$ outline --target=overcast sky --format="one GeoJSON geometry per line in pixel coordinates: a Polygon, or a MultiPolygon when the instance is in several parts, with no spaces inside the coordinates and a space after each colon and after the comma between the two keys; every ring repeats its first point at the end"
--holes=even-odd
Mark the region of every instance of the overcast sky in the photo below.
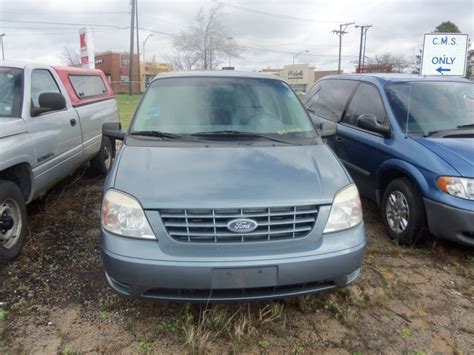
{"type": "MultiPolygon", "coordinates": [[[[412,60],[421,47],[424,33],[430,32],[443,21],[449,20],[457,24],[463,33],[473,34],[474,10],[472,0],[413,0],[393,1],[375,0],[289,1],[255,0],[251,1],[223,0],[222,19],[228,34],[241,46],[256,48],[243,50],[241,58],[232,60],[232,65],[241,70],[258,70],[268,67],[279,67],[292,62],[293,53],[308,50],[309,54],[297,57],[297,63],[312,63],[319,69],[337,69],[338,37],[331,32],[345,22],[355,22],[362,25],[371,24],[368,34],[366,55],[370,57],[386,52],[403,55],[412,60]]],[[[0,0],[0,33],[4,33],[5,56],[7,60],[26,60],[61,65],[60,54],[64,46],[79,47],[78,29],[85,23],[93,27],[96,52],[110,50],[129,51],[130,0],[0,0]]],[[[144,29],[156,31],[147,44],[147,58],[155,55],[158,60],[163,60],[169,52],[173,34],[177,34],[193,25],[195,17],[201,7],[207,9],[216,5],[216,1],[182,1],[138,0],[140,33],[140,43],[150,32],[144,29]]],[[[360,30],[351,25],[343,39],[343,70],[352,72],[358,55],[360,30]]]]}

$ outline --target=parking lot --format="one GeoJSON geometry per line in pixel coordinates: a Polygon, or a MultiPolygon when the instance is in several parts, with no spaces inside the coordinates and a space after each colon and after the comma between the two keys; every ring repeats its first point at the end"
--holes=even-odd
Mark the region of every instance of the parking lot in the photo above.
{"type": "Polygon", "coordinates": [[[363,200],[364,212],[369,244],[361,276],[353,286],[334,293],[271,302],[215,305],[192,305],[125,299],[112,292],[106,284],[100,253],[99,230],[99,209],[102,178],[90,178],[84,169],[54,188],[45,198],[29,206],[29,240],[21,256],[13,262],[1,263],[2,277],[0,293],[0,353],[32,353],[117,352],[208,353],[380,353],[469,353],[474,347],[474,255],[472,249],[441,241],[429,241],[415,248],[400,247],[389,241],[376,208],[372,202],[363,200]]]}

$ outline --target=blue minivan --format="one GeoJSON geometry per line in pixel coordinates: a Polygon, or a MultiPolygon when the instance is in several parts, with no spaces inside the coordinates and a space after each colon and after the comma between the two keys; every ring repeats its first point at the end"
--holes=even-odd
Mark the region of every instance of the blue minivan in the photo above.
{"type": "Polygon", "coordinates": [[[199,302],[267,299],[294,296],[332,290],[350,284],[358,277],[366,245],[359,194],[349,174],[328,146],[322,140],[322,136],[335,133],[335,127],[318,132],[298,98],[288,85],[278,77],[261,74],[226,71],[201,71],[172,73],[155,78],[147,88],[126,134],[107,122],[104,127],[104,135],[125,140],[105,182],[101,218],[102,251],[107,280],[113,289],[125,296],[199,302]]]}
{"type": "Polygon", "coordinates": [[[364,74],[331,76],[318,81],[305,96],[304,104],[314,122],[336,122],[337,134],[326,140],[349,171],[362,194],[376,201],[380,207],[385,225],[390,237],[406,244],[413,244],[425,235],[424,230],[428,229],[435,236],[474,247],[474,83],[466,79],[454,78],[428,77],[398,74],[364,74]]]}

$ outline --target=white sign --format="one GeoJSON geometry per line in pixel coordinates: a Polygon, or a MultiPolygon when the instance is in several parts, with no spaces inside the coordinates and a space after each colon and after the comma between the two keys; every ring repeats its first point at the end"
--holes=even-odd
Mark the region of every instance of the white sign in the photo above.
{"type": "Polygon", "coordinates": [[[95,59],[94,45],[92,33],[91,29],[86,28],[82,28],[79,30],[80,44],[80,51],[81,65],[83,68],[94,69],[95,67],[95,59]]]}
{"type": "Polygon", "coordinates": [[[438,34],[425,34],[424,38],[423,53],[423,57],[421,71],[421,75],[436,75],[465,76],[468,40],[468,34],[462,34],[436,33],[438,34]]]}

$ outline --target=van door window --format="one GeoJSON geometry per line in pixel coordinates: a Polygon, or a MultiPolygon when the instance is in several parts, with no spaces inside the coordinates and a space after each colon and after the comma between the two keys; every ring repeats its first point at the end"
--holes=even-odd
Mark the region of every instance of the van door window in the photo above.
{"type": "Polygon", "coordinates": [[[50,92],[61,93],[57,84],[55,80],[49,70],[43,69],[36,69],[32,71],[31,80],[31,96],[32,106],[36,107],[40,107],[38,101],[40,94],[46,92],[50,92]]]}
{"type": "Polygon", "coordinates": [[[371,114],[375,116],[380,124],[387,126],[389,125],[386,113],[379,91],[375,86],[365,83],[361,83],[353,97],[344,117],[343,122],[357,127],[357,120],[360,115],[365,114],[371,114]]]}
{"type": "Polygon", "coordinates": [[[319,116],[335,122],[340,122],[341,118],[348,99],[357,85],[357,81],[349,80],[324,80],[316,85],[322,85],[314,93],[305,104],[306,108],[319,116]]]}

